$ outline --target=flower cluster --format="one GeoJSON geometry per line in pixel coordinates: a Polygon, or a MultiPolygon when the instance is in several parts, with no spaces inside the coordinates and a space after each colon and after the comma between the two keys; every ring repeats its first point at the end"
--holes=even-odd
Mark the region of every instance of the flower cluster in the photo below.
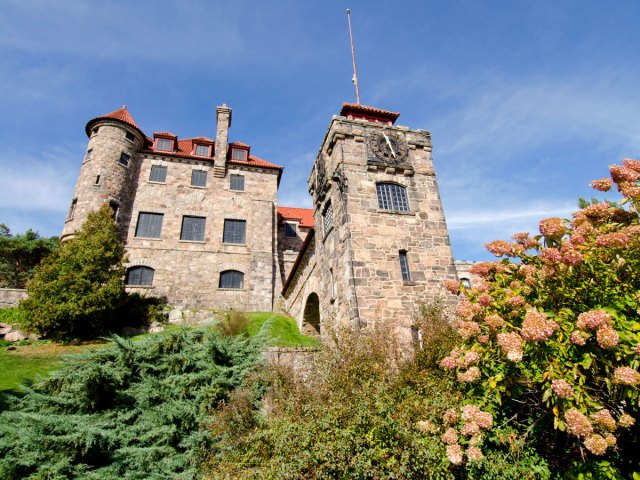
{"type": "Polygon", "coordinates": [[[531,341],[547,341],[560,326],[554,321],[546,318],[546,316],[542,313],[531,309],[525,314],[525,318],[522,324],[521,335],[524,340],[531,341]]]}
{"type": "Polygon", "coordinates": [[[467,371],[463,372],[458,372],[457,377],[458,381],[462,383],[471,383],[476,381],[480,379],[481,375],[479,368],[475,366],[471,366],[467,371]]]}
{"type": "Polygon", "coordinates": [[[518,333],[514,332],[508,333],[501,333],[497,335],[498,343],[509,360],[515,362],[522,360],[523,354],[523,339],[518,333]]]}
{"type": "Polygon", "coordinates": [[[561,238],[567,231],[567,227],[563,219],[555,217],[541,220],[539,224],[539,230],[542,235],[548,238],[557,239],[561,238]]]}
{"type": "Polygon", "coordinates": [[[594,431],[591,423],[587,417],[576,409],[570,409],[565,414],[565,419],[567,431],[570,434],[580,437],[585,437],[589,435],[594,431]]]}
{"type": "Polygon", "coordinates": [[[473,337],[478,335],[481,331],[479,324],[475,322],[471,321],[458,321],[457,324],[458,332],[463,339],[467,340],[473,337]]]}
{"type": "Polygon", "coordinates": [[[618,345],[619,341],[619,335],[611,326],[605,325],[597,330],[596,338],[598,343],[601,348],[606,349],[614,347],[618,345]]]}
{"type": "Polygon", "coordinates": [[[496,240],[485,245],[485,248],[491,253],[498,257],[508,255],[510,255],[512,251],[512,245],[508,242],[501,240],[496,240]]]}
{"type": "Polygon", "coordinates": [[[561,262],[569,266],[576,266],[580,264],[584,259],[584,257],[572,244],[568,243],[562,246],[560,251],[562,257],[561,262]]]}
{"type": "Polygon", "coordinates": [[[609,191],[611,188],[613,183],[611,179],[606,177],[599,180],[595,180],[590,183],[591,187],[596,190],[600,191],[605,192],[609,191]]]}
{"type": "Polygon", "coordinates": [[[448,279],[443,282],[446,289],[447,290],[451,293],[455,295],[457,295],[460,291],[460,282],[458,281],[448,279]]]}
{"type": "Polygon", "coordinates": [[[590,416],[594,424],[597,425],[610,432],[613,432],[616,428],[616,424],[615,420],[607,409],[603,409],[590,416]]]}
{"type": "Polygon", "coordinates": [[[634,386],[640,384],[640,373],[633,369],[624,365],[623,367],[619,367],[614,370],[614,377],[615,381],[621,384],[629,385],[634,386]]]}
{"type": "Polygon", "coordinates": [[[563,398],[567,398],[573,396],[575,392],[572,386],[566,381],[562,379],[557,380],[553,380],[551,387],[553,391],[558,397],[563,398]]]}
{"type": "Polygon", "coordinates": [[[585,330],[595,330],[603,326],[610,324],[611,320],[611,315],[606,312],[606,311],[598,309],[599,310],[593,310],[579,314],[576,325],[578,329],[585,330]]]}
{"type": "Polygon", "coordinates": [[[482,452],[478,445],[481,440],[481,431],[492,428],[493,424],[493,417],[489,412],[483,411],[476,405],[465,405],[462,409],[461,416],[456,409],[451,409],[446,412],[443,417],[443,421],[447,427],[440,439],[446,446],[446,454],[449,461],[453,464],[457,465],[463,463],[465,454],[469,462],[481,461],[484,457],[482,452]],[[461,444],[461,442],[469,444],[465,451],[461,444]]]}
{"type": "Polygon", "coordinates": [[[612,232],[614,233],[603,234],[596,237],[596,245],[600,247],[626,247],[629,241],[629,236],[622,232],[612,232]]]}
{"type": "Polygon", "coordinates": [[[505,321],[499,315],[495,314],[492,314],[485,317],[484,322],[493,330],[499,330],[505,323],[505,321]]]}

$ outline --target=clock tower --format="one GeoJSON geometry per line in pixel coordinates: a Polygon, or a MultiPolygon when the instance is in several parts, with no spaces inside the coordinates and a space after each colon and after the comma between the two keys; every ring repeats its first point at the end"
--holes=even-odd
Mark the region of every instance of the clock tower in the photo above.
{"type": "Polygon", "coordinates": [[[410,338],[420,304],[429,302],[443,294],[442,280],[456,278],[449,238],[431,157],[431,136],[428,131],[395,125],[398,113],[360,105],[344,104],[339,116],[333,117],[317,155],[308,183],[314,209],[315,231],[309,235],[285,284],[283,294],[287,308],[297,318],[302,331],[321,334],[332,324],[347,322],[356,327],[364,327],[379,322],[391,322],[402,338],[410,338]]]}

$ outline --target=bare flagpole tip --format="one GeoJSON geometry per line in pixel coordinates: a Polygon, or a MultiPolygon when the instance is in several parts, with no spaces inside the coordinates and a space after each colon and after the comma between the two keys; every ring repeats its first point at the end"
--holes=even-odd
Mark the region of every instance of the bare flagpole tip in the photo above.
{"type": "Polygon", "coordinates": [[[352,30],[350,16],[350,9],[346,10],[348,20],[350,41],[352,57],[353,70],[354,72],[352,80],[354,84],[356,93],[356,100],[358,105],[360,105],[360,99],[358,82],[355,58],[355,53],[353,41],[352,30]]]}

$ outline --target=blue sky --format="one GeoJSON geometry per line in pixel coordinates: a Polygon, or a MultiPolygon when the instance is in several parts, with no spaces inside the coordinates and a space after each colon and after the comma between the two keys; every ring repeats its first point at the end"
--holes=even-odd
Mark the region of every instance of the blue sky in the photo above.
{"type": "Polygon", "coordinates": [[[575,208],[577,196],[592,196],[588,181],[607,175],[607,165],[628,157],[640,158],[640,42],[638,36],[640,1],[453,1],[204,1],[70,1],[0,0],[0,221],[17,233],[31,227],[46,235],[60,234],[87,141],[84,131],[85,121],[125,105],[146,134],[169,129],[180,137],[203,135],[215,137],[215,106],[225,102],[234,110],[230,139],[249,143],[255,155],[285,166],[279,200],[280,205],[311,207],[305,182],[328,123],[344,101],[355,101],[345,8],[351,7],[362,103],[401,112],[398,124],[432,131],[433,154],[455,258],[475,260],[489,258],[482,244],[523,230],[535,231],[540,217],[565,216],[575,208]]]}

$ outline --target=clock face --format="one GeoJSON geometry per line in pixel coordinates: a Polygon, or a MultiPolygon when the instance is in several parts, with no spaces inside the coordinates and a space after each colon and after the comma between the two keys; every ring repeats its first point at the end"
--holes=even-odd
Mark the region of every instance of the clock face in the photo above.
{"type": "Polygon", "coordinates": [[[390,130],[382,130],[384,131],[374,134],[370,139],[369,144],[372,150],[377,157],[390,163],[400,163],[406,157],[407,149],[403,140],[394,132],[390,130]]]}

